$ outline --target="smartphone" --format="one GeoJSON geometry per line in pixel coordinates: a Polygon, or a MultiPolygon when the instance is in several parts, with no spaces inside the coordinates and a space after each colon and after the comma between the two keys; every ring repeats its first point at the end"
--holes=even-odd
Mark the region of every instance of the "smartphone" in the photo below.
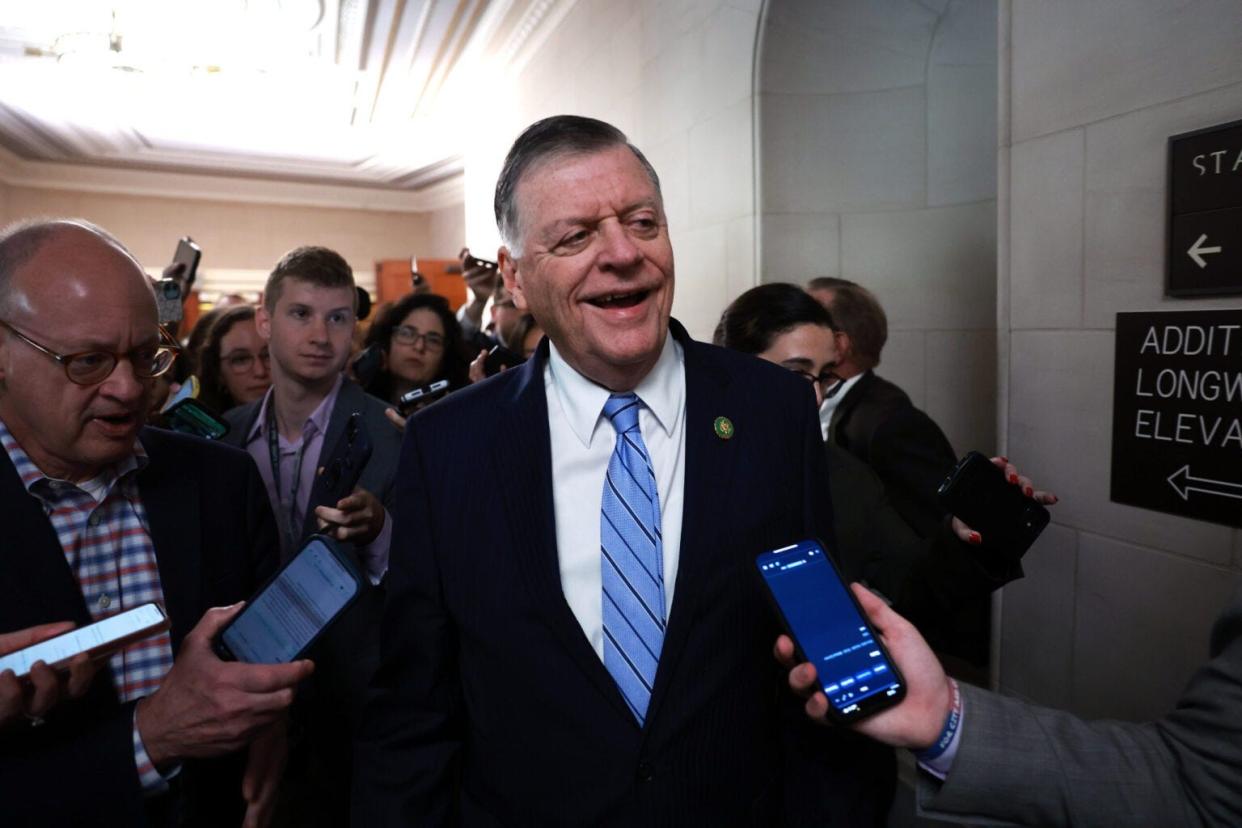
{"type": "Polygon", "coordinates": [[[161,411],[165,426],[171,430],[211,440],[218,440],[227,435],[230,430],[230,425],[195,398],[187,396],[173,402],[161,411]]]}
{"type": "Polygon", "coordinates": [[[185,265],[177,278],[167,278],[159,280],[156,284],[156,294],[159,319],[160,323],[179,322],[183,319],[183,304],[196,278],[197,267],[201,258],[201,250],[188,235],[179,240],[172,263],[185,265]]]}
{"type": "Polygon", "coordinates": [[[756,560],[756,566],[786,630],[794,641],[799,659],[814,664],[820,685],[829,701],[828,716],[839,723],[851,723],[898,704],[905,697],[905,682],[854,596],[845,584],[822,544],[812,539],[763,553],[756,560]]]}
{"type": "Polygon", "coordinates": [[[1044,506],[1025,496],[1018,486],[1009,482],[1000,468],[979,452],[972,451],[963,458],[938,489],[938,497],[946,510],[980,533],[988,545],[1002,545],[1016,555],[1025,552],[1038,537],[1050,521],[1050,514],[1044,506]]]}
{"type": "Polygon", "coordinates": [[[361,577],[351,559],[337,543],[326,536],[314,535],[250,600],[243,610],[223,629],[212,645],[220,659],[259,664],[287,663],[301,658],[338,617],[356,600],[362,589],[361,577]]]}
{"type": "Polygon", "coordinates": [[[84,652],[96,659],[106,657],[132,643],[155,635],[168,629],[170,623],[162,607],[156,603],[147,603],[0,657],[0,672],[11,670],[20,678],[26,677],[35,663],[41,660],[54,669],[64,668],[72,658],[84,652]]]}
{"type": "Polygon", "coordinates": [[[195,281],[198,267],[201,259],[201,248],[187,235],[179,240],[173,259],[173,264],[185,264],[180,279],[187,293],[195,281]]]}
{"type": "Polygon", "coordinates": [[[526,361],[525,357],[499,344],[490,349],[483,365],[486,376],[491,376],[506,368],[515,367],[522,364],[526,361]]]}
{"type": "Polygon", "coordinates": [[[448,393],[449,387],[449,382],[446,378],[414,389],[400,397],[397,404],[398,412],[403,416],[407,416],[418,408],[430,403],[448,393]]]}
{"type": "Polygon", "coordinates": [[[323,482],[323,499],[313,503],[307,505],[312,512],[316,505],[327,505],[335,508],[337,502],[352,492],[372,454],[372,443],[360,412],[353,412],[346,422],[343,432],[317,471],[317,475],[323,482]]]}

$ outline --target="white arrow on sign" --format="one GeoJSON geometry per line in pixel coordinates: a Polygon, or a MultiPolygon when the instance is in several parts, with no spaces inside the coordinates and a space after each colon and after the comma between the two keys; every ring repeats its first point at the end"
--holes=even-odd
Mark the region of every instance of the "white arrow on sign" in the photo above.
{"type": "Polygon", "coordinates": [[[1207,263],[1202,256],[1205,254],[1211,254],[1220,253],[1222,249],[1219,245],[1215,246],[1207,247],[1202,246],[1207,239],[1207,233],[1201,235],[1188,250],[1188,254],[1192,259],[1201,269],[1206,267],[1207,263]]]}
{"type": "Polygon", "coordinates": [[[1181,498],[1185,501],[1189,501],[1189,492],[1194,491],[1238,499],[1242,499],[1242,484],[1234,483],[1190,476],[1188,463],[1187,464],[1175,471],[1167,480],[1181,498]]]}

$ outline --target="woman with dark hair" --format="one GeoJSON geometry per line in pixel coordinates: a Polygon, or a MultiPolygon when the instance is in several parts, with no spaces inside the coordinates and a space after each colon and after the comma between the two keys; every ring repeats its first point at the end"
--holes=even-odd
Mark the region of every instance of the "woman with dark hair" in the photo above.
{"type": "Polygon", "coordinates": [[[259,336],[255,323],[255,307],[247,305],[235,305],[221,310],[208,332],[199,357],[200,401],[220,415],[232,408],[261,398],[271,385],[270,360],[267,343],[259,336]]]}
{"type": "Polygon", "coordinates": [[[378,344],[385,354],[384,367],[366,389],[371,394],[392,403],[412,389],[443,379],[448,379],[450,391],[463,387],[467,382],[465,361],[461,354],[461,329],[445,298],[434,294],[409,294],[385,310],[370,327],[365,342],[366,346],[378,344]]]}
{"type": "MultiPolygon", "coordinates": [[[[880,480],[866,464],[828,440],[825,444],[828,462],[837,560],[847,578],[861,580],[890,600],[898,611],[922,629],[929,639],[943,646],[949,644],[949,632],[938,627],[962,601],[986,594],[1022,575],[1020,557],[998,543],[993,544],[955,517],[930,538],[922,539],[889,503],[880,480]]],[[[754,355],[798,373],[813,385],[817,405],[839,382],[832,372],[837,357],[836,336],[830,313],[800,287],[787,284],[765,284],[741,294],[723,313],[714,336],[714,344],[754,355]]],[[[1009,480],[1042,504],[1056,503],[1055,495],[1037,491],[1002,457],[992,461],[1005,470],[1009,480]]]]}

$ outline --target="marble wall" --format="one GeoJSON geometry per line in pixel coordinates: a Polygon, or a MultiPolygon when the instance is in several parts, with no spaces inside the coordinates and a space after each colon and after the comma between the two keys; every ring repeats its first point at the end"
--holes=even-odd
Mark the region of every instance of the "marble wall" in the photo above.
{"type": "Polygon", "coordinates": [[[902,386],[943,428],[957,451],[992,451],[996,442],[996,114],[997,96],[996,3],[992,0],[832,0],[770,0],[766,8],[758,61],[758,119],[761,215],[759,244],[760,280],[803,283],[814,276],[842,276],[872,288],[886,308],[891,337],[878,372],[902,386]]]}
{"type": "Polygon", "coordinates": [[[1001,180],[999,309],[1002,388],[1000,410],[1005,448],[1033,477],[1061,494],[1052,526],[1026,557],[1027,578],[1005,590],[999,679],[1006,690],[1091,715],[1143,718],[1166,711],[1206,652],[1209,624],[1242,579],[1242,531],[1112,503],[1109,496],[1115,313],[1122,311],[1239,307],[1238,298],[1190,301],[1163,298],[1168,136],[1242,118],[1242,6],[1233,1],[1097,0],[1082,3],[1007,0],[1001,4],[999,35],[1002,84],[999,175],[1001,180]]]}

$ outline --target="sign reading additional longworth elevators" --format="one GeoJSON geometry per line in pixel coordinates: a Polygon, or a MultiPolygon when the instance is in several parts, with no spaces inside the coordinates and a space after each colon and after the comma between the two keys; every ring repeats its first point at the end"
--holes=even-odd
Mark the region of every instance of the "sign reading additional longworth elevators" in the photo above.
{"type": "Polygon", "coordinates": [[[1112,501],[1242,527],[1242,310],[1117,313],[1111,493],[1112,501]]]}
{"type": "Polygon", "coordinates": [[[1242,293],[1242,121],[1169,138],[1169,218],[1166,293],[1171,296],[1225,295],[1242,293]]]}

